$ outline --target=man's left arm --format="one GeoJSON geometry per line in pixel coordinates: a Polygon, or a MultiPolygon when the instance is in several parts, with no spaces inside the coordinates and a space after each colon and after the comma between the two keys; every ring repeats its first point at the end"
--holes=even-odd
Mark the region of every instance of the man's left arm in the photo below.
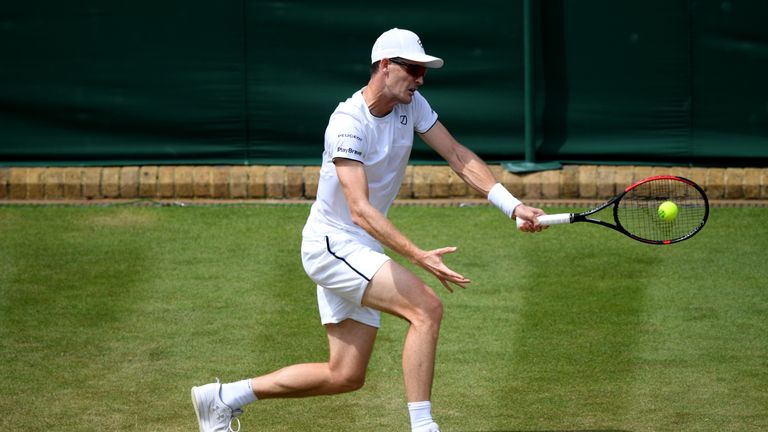
{"type": "Polygon", "coordinates": [[[540,231],[542,227],[535,218],[545,213],[540,209],[519,204],[506,189],[501,186],[484,161],[472,151],[458,142],[450,133],[441,122],[437,121],[430,130],[420,135],[425,142],[446,160],[453,171],[457,173],[469,186],[488,197],[490,201],[501,208],[506,214],[505,204],[514,207],[507,216],[522,218],[526,223],[520,228],[525,231],[540,231]]]}

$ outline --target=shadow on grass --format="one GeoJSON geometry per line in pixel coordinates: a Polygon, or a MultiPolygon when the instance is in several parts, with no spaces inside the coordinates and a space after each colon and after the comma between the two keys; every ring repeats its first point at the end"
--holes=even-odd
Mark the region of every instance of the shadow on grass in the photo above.
{"type": "MultiPolygon", "coordinates": [[[[591,429],[589,430],[491,430],[475,431],[478,432],[632,432],[627,430],[611,429],[591,429]]],[[[471,432],[470,430],[466,432],[471,432]]]]}

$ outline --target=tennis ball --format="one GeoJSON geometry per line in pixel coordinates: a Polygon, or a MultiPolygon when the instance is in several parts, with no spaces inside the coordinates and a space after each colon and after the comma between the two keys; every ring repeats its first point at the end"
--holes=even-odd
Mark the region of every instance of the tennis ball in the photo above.
{"type": "Polygon", "coordinates": [[[659,205],[657,212],[660,218],[666,222],[670,222],[674,221],[678,214],[678,207],[674,202],[670,201],[665,201],[659,205]]]}

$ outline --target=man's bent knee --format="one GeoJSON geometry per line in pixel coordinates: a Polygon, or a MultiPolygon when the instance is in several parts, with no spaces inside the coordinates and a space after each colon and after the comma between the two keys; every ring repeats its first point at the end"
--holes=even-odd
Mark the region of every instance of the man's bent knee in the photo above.
{"type": "Polygon", "coordinates": [[[442,301],[439,298],[435,297],[434,300],[429,303],[427,311],[426,311],[429,317],[430,321],[437,323],[439,325],[442,319],[444,310],[442,301]]]}
{"type": "Polygon", "coordinates": [[[365,382],[365,374],[354,374],[336,373],[332,375],[332,384],[337,393],[342,393],[356,391],[363,387],[365,382]]]}
{"type": "Polygon", "coordinates": [[[410,320],[411,324],[419,326],[425,326],[439,328],[442,320],[444,310],[442,302],[435,294],[427,298],[419,307],[416,312],[414,317],[410,320]]]}

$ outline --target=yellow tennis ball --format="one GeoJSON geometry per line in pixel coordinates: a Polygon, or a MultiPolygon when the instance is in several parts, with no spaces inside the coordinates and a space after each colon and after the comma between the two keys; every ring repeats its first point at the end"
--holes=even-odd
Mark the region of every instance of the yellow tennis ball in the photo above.
{"type": "Polygon", "coordinates": [[[659,217],[666,222],[670,222],[674,221],[678,214],[678,207],[674,202],[670,201],[665,201],[659,205],[657,212],[659,217]]]}

